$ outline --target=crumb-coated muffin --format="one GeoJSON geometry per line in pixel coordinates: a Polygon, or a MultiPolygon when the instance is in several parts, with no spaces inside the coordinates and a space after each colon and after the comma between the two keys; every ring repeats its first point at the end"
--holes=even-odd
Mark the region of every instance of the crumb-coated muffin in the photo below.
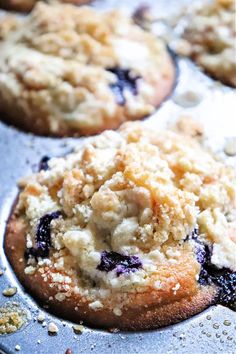
{"type": "Polygon", "coordinates": [[[207,72],[215,78],[230,86],[236,87],[236,14],[236,0],[212,0],[203,5],[195,12],[190,17],[182,37],[188,41],[188,50],[189,54],[193,59],[198,64],[207,72]]]}
{"type": "Polygon", "coordinates": [[[21,191],[8,224],[5,241],[5,251],[19,279],[33,296],[41,303],[48,306],[49,310],[65,318],[95,327],[135,330],[150,329],[177,322],[197,313],[216,301],[227,304],[235,301],[236,271],[235,203],[236,185],[235,171],[218,161],[192,139],[169,131],[153,131],[138,123],[126,123],[119,132],[107,131],[88,141],[66,157],[60,158],[43,159],[38,173],[20,181],[21,191]]]}
{"type": "Polygon", "coordinates": [[[175,78],[175,68],[171,58],[163,42],[135,25],[129,17],[117,11],[112,11],[105,13],[100,13],[90,7],[75,7],[71,5],[58,5],[52,6],[39,3],[27,18],[17,22],[14,29],[12,16],[4,21],[0,30],[1,39],[0,46],[0,108],[6,115],[6,119],[19,127],[37,134],[61,136],[68,135],[85,135],[94,134],[104,130],[117,128],[123,121],[140,119],[154,112],[155,108],[163,101],[172,89],[175,78]]]}
{"type": "MultiPolygon", "coordinates": [[[[40,1],[38,0],[1,0],[0,3],[0,7],[7,10],[26,12],[31,11],[34,6],[40,1]]],[[[39,0],[42,1],[48,2],[50,1],[51,4],[62,3],[71,3],[77,5],[81,5],[86,4],[91,2],[92,0],[45,0],[39,0]]]]}

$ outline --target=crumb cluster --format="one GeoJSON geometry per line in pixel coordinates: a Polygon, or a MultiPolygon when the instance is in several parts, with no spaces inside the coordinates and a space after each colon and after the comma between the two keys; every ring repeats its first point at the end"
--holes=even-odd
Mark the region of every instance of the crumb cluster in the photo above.
{"type": "Polygon", "coordinates": [[[201,6],[197,11],[193,13],[183,34],[183,38],[187,40],[187,47],[184,45],[184,52],[189,54],[200,65],[208,72],[216,78],[232,86],[236,87],[236,59],[235,55],[236,51],[236,28],[235,24],[236,12],[236,4],[235,0],[215,0],[201,6]]]}

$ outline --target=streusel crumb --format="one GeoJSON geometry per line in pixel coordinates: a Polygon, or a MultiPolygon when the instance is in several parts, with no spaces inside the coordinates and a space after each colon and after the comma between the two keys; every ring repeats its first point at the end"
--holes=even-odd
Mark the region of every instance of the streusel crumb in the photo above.
{"type": "Polygon", "coordinates": [[[235,19],[236,17],[236,0],[214,0],[202,5],[190,18],[187,26],[183,35],[189,45],[187,54],[193,57],[195,61],[214,77],[229,85],[236,87],[236,33],[235,19]]]}
{"type": "Polygon", "coordinates": [[[39,134],[69,135],[92,134],[97,133],[105,129],[117,128],[123,121],[139,119],[151,114],[172,89],[175,73],[174,65],[163,42],[152,34],[143,30],[133,23],[132,19],[118,11],[114,10],[106,13],[101,13],[89,7],[82,7],[78,8],[71,5],[49,5],[39,2],[31,13],[14,29],[12,24],[12,17],[7,19],[0,24],[0,33],[4,39],[0,44],[0,105],[11,121],[21,127],[39,134]]]}

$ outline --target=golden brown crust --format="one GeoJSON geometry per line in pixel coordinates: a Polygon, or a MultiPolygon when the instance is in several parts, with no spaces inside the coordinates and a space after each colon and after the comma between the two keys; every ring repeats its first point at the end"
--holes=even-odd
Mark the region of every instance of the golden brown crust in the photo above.
{"type": "MultiPolygon", "coordinates": [[[[0,7],[4,9],[13,11],[22,12],[28,12],[32,10],[32,9],[35,5],[37,1],[38,0],[2,0],[0,3],[0,7]]],[[[61,2],[67,3],[71,3],[77,5],[83,5],[91,2],[93,0],[58,0],[61,2]]]]}
{"type": "Polygon", "coordinates": [[[33,275],[25,274],[25,268],[26,264],[24,256],[25,250],[25,234],[26,228],[22,219],[18,218],[13,212],[8,224],[4,245],[7,256],[17,276],[27,290],[38,300],[40,304],[49,306],[48,310],[64,318],[77,322],[84,321],[84,323],[93,327],[114,328],[118,328],[126,330],[144,330],[157,328],[179,322],[202,311],[213,303],[216,295],[216,289],[212,286],[200,287],[199,285],[194,293],[189,296],[181,297],[181,295],[176,296],[176,301],[170,302],[169,294],[165,294],[166,298],[159,304],[154,291],[152,295],[152,303],[148,306],[140,306],[140,302],[144,294],[134,295],[130,294],[129,296],[133,297],[132,306],[126,307],[123,311],[121,316],[117,316],[108,307],[96,310],[96,312],[90,308],[88,302],[78,294],[67,297],[61,302],[54,298],[58,290],[54,287],[49,286],[50,282],[43,279],[42,274],[37,270],[33,275]],[[53,301],[49,300],[53,297],[53,301]]]}

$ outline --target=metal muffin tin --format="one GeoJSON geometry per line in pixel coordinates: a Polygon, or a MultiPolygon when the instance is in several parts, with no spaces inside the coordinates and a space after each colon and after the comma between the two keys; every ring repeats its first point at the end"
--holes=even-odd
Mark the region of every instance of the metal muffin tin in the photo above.
{"type": "MultiPolygon", "coordinates": [[[[7,219],[18,191],[17,182],[20,177],[30,174],[37,169],[37,164],[43,155],[55,156],[64,155],[77,145],[83,143],[84,139],[77,139],[69,138],[61,139],[34,136],[17,130],[0,122],[0,155],[1,161],[0,184],[0,237],[1,241],[0,260],[0,268],[6,270],[0,278],[0,307],[8,301],[18,302],[31,313],[30,319],[22,329],[12,334],[0,336],[0,353],[16,353],[16,345],[20,345],[20,353],[64,354],[68,348],[74,353],[124,354],[128,353],[159,354],[178,354],[187,353],[196,354],[213,353],[236,354],[236,313],[229,309],[221,306],[213,306],[200,314],[178,324],[157,330],[131,333],[125,332],[112,333],[86,328],[82,334],[75,334],[72,328],[73,324],[55,317],[38,307],[37,303],[26,293],[16,278],[5,256],[2,246],[7,219]],[[2,295],[2,291],[9,286],[16,286],[18,290],[16,295],[11,298],[7,298],[2,295]],[[59,328],[58,334],[54,336],[49,336],[47,326],[52,320],[59,328]],[[37,322],[37,316],[40,311],[45,313],[46,327],[37,322]]],[[[236,91],[220,84],[205,75],[189,59],[178,59],[179,73],[177,85],[172,95],[162,105],[154,115],[145,120],[143,124],[158,127],[172,124],[181,115],[189,115],[198,121],[202,121],[208,139],[204,142],[222,157],[226,158],[223,149],[226,139],[236,135],[236,122],[235,118],[236,110],[235,101],[236,91]],[[183,97],[188,90],[195,93],[195,101],[186,101],[183,108],[183,97]]],[[[171,0],[167,1],[160,0],[145,2],[151,4],[157,14],[173,13],[184,4],[190,4],[189,0],[171,0]]],[[[99,0],[94,2],[93,6],[102,10],[110,8],[125,8],[128,12],[133,11],[142,1],[99,0]]],[[[229,157],[226,161],[236,167],[236,157],[229,157]]]]}

